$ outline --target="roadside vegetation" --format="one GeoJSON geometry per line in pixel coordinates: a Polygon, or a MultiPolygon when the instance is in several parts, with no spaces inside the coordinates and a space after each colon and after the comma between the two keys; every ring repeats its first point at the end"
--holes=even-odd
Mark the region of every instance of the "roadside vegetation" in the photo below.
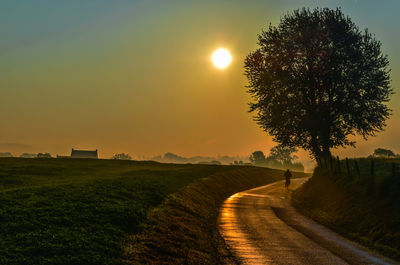
{"type": "Polygon", "coordinates": [[[188,165],[162,164],[153,162],[140,162],[117,160],[65,159],[44,159],[0,158],[0,264],[119,264],[123,253],[123,248],[129,235],[140,232],[150,210],[161,204],[168,195],[197,180],[222,171],[233,170],[228,166],[188,165]]]}
{"type": "Polygon", "coordinates": [[[399,169],[400,159],[396,158],[389,159],[385,158],[362,158],[337,161],[333,159],[326,163],[322,162],[320,166],[315,169],[313,177],[298,190],[294,192],[292,198],[294,206],[301,212],[309,217],[341,234],[366,246],[376,250],[389,257],[400,260],[400,177],[399,169]]]}

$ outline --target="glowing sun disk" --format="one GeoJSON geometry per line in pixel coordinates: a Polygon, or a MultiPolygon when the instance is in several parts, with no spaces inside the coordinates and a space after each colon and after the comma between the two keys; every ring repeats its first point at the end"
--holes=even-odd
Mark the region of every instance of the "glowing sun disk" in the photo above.
{"type": "Polygon", "coordinates": [[[217,68],[224,69],[231,63],[232,59],[232,57],[229,51],[223,48],[219,48],[212,54],[211,59],[213,63],[217,68]]]}

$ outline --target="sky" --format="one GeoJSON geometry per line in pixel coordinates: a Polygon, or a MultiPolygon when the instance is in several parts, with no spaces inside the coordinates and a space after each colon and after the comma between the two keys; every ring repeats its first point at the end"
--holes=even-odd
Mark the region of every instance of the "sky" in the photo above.
{"type": "MultiPolygon", "coordinates": [[[[0,7],[0,142],[0,151],[9,151],[15,144],[17,152],[33,150],[55,154],[68,154],[71,149],[98,149],[101,157],[106,158],[121,152],[129,153],[136,159],[139,155],[149,157],[170,151],[184,156],[205,155],[247,155],[256,150],[267,152],[274,144],[272,138],[256,125],[248,111],[249,96],[246,92],[247,81],[243,73],[243,61],[247,54],[257,48],[257,34],[271,23],[276,26],[281,16],[298,8],[307,7],[339,7],[361,28],[368,28],[382,43],[382,51],[389,56],[393,89],[397,92],[400,84],[400,54],[396,51],[400,45],[400,17],[397,13],[400,8],[400,1],[396,0],[318,0],[208,1],[168,1],[48,0],[0,0],[0,7]],[[221,47],[231,50],[233,58],[231,65],[224,70],[216,69],[210,61],[211,52],[221,47]]],[[[367,141],[357,138],[357,148],[335,149],[333,153],[349,157],[369,155],[378,147],[389,148],[400,154],[400,143],[397,139],[400,129],[400,94],[396,93],[389,105],[394,110],[385,130],[367,141]]],[[[306,152],[300,152],[302,159],[308,158],[306,152]]]]}

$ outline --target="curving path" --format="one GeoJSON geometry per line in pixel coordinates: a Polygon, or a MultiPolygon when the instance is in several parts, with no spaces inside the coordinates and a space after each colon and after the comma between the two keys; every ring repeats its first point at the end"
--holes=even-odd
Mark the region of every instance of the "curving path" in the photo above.
{"type": "MultiPolygon", "coordinates": [[[[240,264],[249,264],[253,265],[262,264],[311,264],[315,265],[320,264],[326,265],[337,264],[400,264],[373,253],[366,249],[340,236],[309,219],[297,213],[290,205],[290,191],[285,190],[283,180],[268,185],[237,193],[228,198],[221,207],[218,225],[220,233],[240,264]]],[[[291,189],[297,188],[307,180],[308,178],[292,179],[291,189]]]]}

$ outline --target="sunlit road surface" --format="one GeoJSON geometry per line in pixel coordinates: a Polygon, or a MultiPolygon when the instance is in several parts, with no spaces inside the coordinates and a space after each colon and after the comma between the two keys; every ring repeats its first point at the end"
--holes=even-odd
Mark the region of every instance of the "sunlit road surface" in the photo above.
{"type": "MultiPolygon", "coordinates": [[[[250,265],[267,264],[305,264],[309,265],[348,264],[400,264],[372,253],[366,249],[355,244],[334,233],[309,219],[299,214],[290,205],[289,192],[284,187],[284,183],[280,181],[268,185],[234,194],[225,201],[220,211],[219,222],[219,231],[237,259],[242,264],[250,265]]],[[[291,191],[305,182],[307,178],[293,179],[290,187],[291,191]]]]}

